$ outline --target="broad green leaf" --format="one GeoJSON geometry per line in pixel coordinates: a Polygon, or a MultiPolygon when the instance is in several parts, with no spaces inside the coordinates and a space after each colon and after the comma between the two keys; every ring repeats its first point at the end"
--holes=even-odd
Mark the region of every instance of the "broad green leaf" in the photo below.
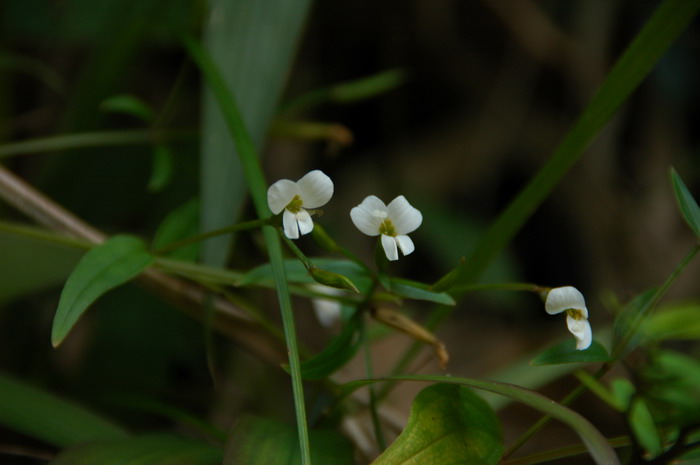
{"type": "Polygon", "coordinates": [[[598,341],[593,341],[588,349],[584,350],[576,350],[576,339],[570,338],[546,350],[532,360],[530,364],[534,366],[571,363],[587,363],[606,362],[612,360],[606,349],[598,341]]]}
{"type": "Polygon", "coordinates": [[[435,384],[422,390],[414,400],[407,425],[401,434],[389,448],[371,464],[376,465],[421,464],[446,464],[491,465],[498,463],[503,451],[503,440],[499,421],[492,409],[480,398],[468,388],[454,384],[435,384]]]}
{"type": "Polygon", "coordinates": [[[88,307],[106,292],[129,281],[138,275],[152,263],[154,257],[149,254],[143,242],[135,237],[127,236],[114,236],[92,249],[83,256],[68,279],[63,290],[54,319],[51,338],[54,347],[58,346],[88,307]]]}
{"type": "MultiPolygon", "coordinates": [[[[292,426],[273,420],[249,416],[241,418],[230,432],[225,449],[224,465],[296,465],[301,464],[297,432],[292,426]]],[[[353,458],[354,454],[352,446],[348,440],[340,434],[332,430],[310,430],[310,438],[312,463],[322,465],[351,465],[355,463],[353,458]]]]}
{"type": "MultiPolygon", "coordinates": [[[[181,206],[177,208],[167,215],[158,228],[154,237],[152,247],[157,250],[169,244],[195,235],[198,231],[199,205],[198,199],[194,198],[181,206]]],[[[200,245],[197,243],[170,251],[166,256],[188,261],[194,261],[198,256],[200,245]]]]}
{"type": "Polygon", "coordinates": [[[58,447],[63,447],[88,441],[125,438],[129,435],[120,427],[76,404],[4,375],[0,375],[0,424],[5,428],[58,447]]]}
{"type": "Polygon", "coordinates": [[[591,423],[579,414],[568,408],[536,392],[512,384],[462,377],[427,375],[403,375],[374,379],[369,379],[353,381],[342,385],[340,390],[343,396],[348,395],[361,387],[380,382],[409,381],[456,384],[470,387],[505,396],[536,409],[564,423],[573,429],[579,435],[594,461],[597,465],[620,465],[618,458],[608,441],[591,423]]]}
{"type": "Polygon", "coordinates": [[[700,7],[700,0],[666,0],[660,5],[617,62],[573,127],[567,134],[548,161],[501,214],[475,247],[468,261],[467,269],[460,280],[465,284],[475,282],[491,262],[508,244],[538,207],[550,194],[554,188],[578,160],[620,107],[647,76],[661,57],[692,20],[700,7]]]}
{"type": "Polygon", "coordinates": [[[124,439],[92,442],[75,446],[61,453],[58,457],[51,461],[49,465],[216,465],[220,464],[223,456],[221,449],[196,441],[175,436],[162,434],[164,435],[150,435],[124,439]]]}
{"type": "Polygon", "coordinates": [[[671,168],[671,179],[677,203],[684,218],[687,223],[696,236],[700,239],[700,208],[687,187],[675,170],[671,168]]]}
{"type": "Polygon", "coordinates": [[[135,96],[126,94],[119,94],[111,97],[103,101],[100,106],[100,109],[107,112],[122,113],[138,118],[145,122],[151,122],[154,117],[153,112],[149,106],[145,104],[142,100],[135,96]]]}
{"type": "Polygon", "coordinates": [[[630,426],[637,440],[651,456],[652,458],[658,456],[662,451],[662,443],[651,413],[647,405],[642,398],[636,398],[632,404],[629,416],[630,426]]]}
{"type": "Polygon", "coordinates": [[[641,332],[646,336],[655,340],[693,340],[700,339],[700,302],[685,302],[687,303],[675,304],[661,308],[654,314],[645,320],[641,328],[641,332]]]}
{"type": "MultiPolygon", "coordinates": [[[[242,121],[254,146],[259,149],[263,143],[278,105],[310,5],[310,0],[215,0],[207,3],[209,11],[205,27],[205,45],[215,65],[219,67],[226,89],[235,96],[242,121]]],[[[202,130],[201,193],[202,206],[201,231],[217,230],[237,220],[246,199],[246,184],[252,181],[239,162],[240,148],[231,140],[238,135],[230,133],[216,97],[206,89],[204,101],[202,130]]],[[[209,265],[221,266],[228,254],[230,234],[207,242],[203,247],[203,261],[209,265]]]]}
{"type": "Polygon", "coordinates": [[[0,222],[0,277],[0,303],[5,302],[29,293],[46,289],[55,286],[59,286],[64,282],[87,249],[89,245],[80,246],[79,242],[73,243],[60,241],[58,235],[39,229],[10,223],[0,222]]]}
{"type": "Polygon", "coordinates": [[[342,330],[322,351],[311,358],[301,363],[301,369],[302,377],[306,380],[316,380],[325,378],[336,371],[351,359],[357,351],[360,345],[361,340],[360,335],[360,321],[361,315],[356,314],[345,323],[342,330]]]}
{"type": "Polygon", "coordinates": [[[456,303],[454,299],[448,294],[444,292],[435,292],[430,290],[428,285],[421,283],[404,279],[394,278],[390,278],[390,291],[395,294],[401,297],[417,300],[421,300],[446,305],[455,305],[456,303]]]}

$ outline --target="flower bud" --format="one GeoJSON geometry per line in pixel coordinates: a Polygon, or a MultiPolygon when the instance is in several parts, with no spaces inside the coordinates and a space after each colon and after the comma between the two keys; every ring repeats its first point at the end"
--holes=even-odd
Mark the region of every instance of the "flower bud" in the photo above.
{"type": "Polygon", "coordinates": [[[337,273],[321,269],[315,266],[310,266],[309,272],[314,280],[319,283],[333,288],[350,290],[359,293],[359,290],[351,280],[345,276],[337,273]]]}

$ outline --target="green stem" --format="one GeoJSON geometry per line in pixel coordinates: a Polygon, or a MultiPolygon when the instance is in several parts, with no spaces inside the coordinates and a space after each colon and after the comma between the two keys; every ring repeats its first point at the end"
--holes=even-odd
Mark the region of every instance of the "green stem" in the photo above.
{"type": "Polygon", "coordinates": [[[260,228],[271,223],[269,219],[257,219],[223,228],[203,233],[172,243],[171,243],[152,252],[156,255],[165,255],[174,250],[180,248],[214,237],[230,233],[237,232],[244,230],[260,228]]]}
{"type": "MultiPolygon", "coordinates": [[[[374,429],[376,441],[380,451],[384,451],[387,447],[385,437],[381,425],[377,409],[378,398],[373,385],[368,386],[369,392],[369,406],[372,423],[374,429]]],[[[371,349],[367,335],[367,324],[365,319],[362,317],[361,323],[360,336],[362,339],[366,373],[366,377],[370,379],[374,377],[371,349]]]]}
{"type": "MultiPolygon", "coordinates": [[[[216,66],[197,41],[188,35],[183,35],[181,39],[185,48],[201,70],[220,107],[225,121],[234,140],[248,185],[253,204],[260,219],[266,219],[271,216],[266,197],[267,186],[253,142],[246,128],[232,94],[216,66]]],[[[268,251],[274,279],[276,286],[287,346],[297,422],[302,465],[311,465],[311,456],[299,356],[291,299],[285,274],[281,245],[276,230],[271,226],[264,226],[263,233],[268,251]]]]}

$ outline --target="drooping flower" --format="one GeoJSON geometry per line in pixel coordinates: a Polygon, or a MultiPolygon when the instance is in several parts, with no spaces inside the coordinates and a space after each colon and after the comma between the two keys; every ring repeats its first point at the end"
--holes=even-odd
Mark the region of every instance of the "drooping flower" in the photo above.
{"type": "Polygon", "coordinates": [[[330,178],[320,170],[315,170],[308,173],[296,182],[286,179],[282,179],[277,181],[269,187],[267,195],[268,205],[273,214],[278,214],[284,210],[283,217],[283,229],[286,236],[291,239],[297,239],[302,235],[310,233],[313,229],[313,221],[309,209],[319,208],[327,203],[333,195],[334,186],[330,178]]]}
{"type": "Polygon", "coordinates": [[[387,258],[393,261],[399,258],[398,250],[400,249],[403,255],[407,255],[413,252],[415,247],[408,234],[416,230],[422,224],[422,215],[419,210],[410,205],[403,195],[397,197],[387,205],[376,196],[370,195],[364,199],[362,203],[351,210],[350,215],[353,222],[358,229],[365,234],[372,236],[381,235],[381,243],[387,258]]]}
{"type": "Polygon", "coordinates": [[[592,339],[592,332],[591,327],[588,321],[588,312],[583,295],[575,288],[571,286],[552,288],[546,295],[545,306],[547,313],[552,315],[566,312],[567,316],[567,324],[569,331],[573,334],[576,339],[576,350],[585,350],[591,345],[592,339]]]}

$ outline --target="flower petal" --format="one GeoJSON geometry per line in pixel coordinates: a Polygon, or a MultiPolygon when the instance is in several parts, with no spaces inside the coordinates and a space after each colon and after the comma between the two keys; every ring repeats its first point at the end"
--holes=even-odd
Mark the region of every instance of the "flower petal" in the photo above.
{"type": "Polygon", "coordinates": [[[397,242],[393,237],[382,234],[381,239],[382,246],[389,261],[393,261],[398,260],[399,256],[398,257],[397,242]]]}
{"type": "Polygon", "coordinates": [[[268,205],[273,214],[278,214],[291,202],[296,195],[300,195],[299,188],[295,182],[287,179],[283,179],[277,181],[269,187],[267,194],[268,205]]]}
{"type": "Polygon", "coordinates": [[[297,224],[297,220],[296,215],[285,209],[283,215],[283,228],[285,236],[291,239],[299,239],[299,228],[297,224]]]}
{"type": "Polygon", "coordinates": [[[592,339],[592,332],[590,324],[587,319],[576,319],[570,316],[567,316],[567,324],[569,331],[573,334],[576,339],[577,344],[576,346],[577,350],[585,350],[591,345],[592,339]]]}
{"type": "MultiPolygon", "coordinates": [[[[318,320],[325,327],[330,327],[340,320],[341,316],[341,303],[337,300],[318,297],[310,299],[312,306],[318,320]]],[[[323,285],[313,284],[309,286],[314,291],[332,296],[338,296],[343,295],[343,291],[323,285]]]]}
{"type": "Polygon", "coordinates": [[[377,216],[376,212],[387,212],[387,206],[377,197],[372,195],[365,198],[362,203],[351,210],[350,215],[353,222],[358,229],[366,235],[373,236],[379,235],[379,229],[384,219],[377,216]]]}
{"type": "Polygon", "coordinates": [[[416,230],[422,224],[422,215],[420,211],[409,204],[405,197],[402,195],[397,197],[389,203],[387,209],[397,234],[407,234],[416,230]]]}
{"type": "Polygon", "coordinates": [[[320,170],[315,170],[308,173],[297,181],[304,208],[317,208],[326,204],[332,198],[334,187],[332,180],[320,170]]]}
{"type": "Polygon", "coordinates": [[[414,244],[410,237],[406,235],[396,235],[395,240],[404,256],[409,254],[413,252],[415,248],[414,244]]]}
{"type": "Polygon", "coordinates": [[[310,233],[313,229],[314,226],[313,221],[310,215],[306,210],[302,208],[299,212],[295,215],[299,230],[300,234],[303,235],[310,233]]]}
{"type": "Polygon", "coordinates": [[[577,309],[582,311],[585,317],[588,317],[588,313],[583,295],[575,288],[571,286],[566,286],[564,287],[555,288],[550,290],[546,298],[545,305],[545,310],[550,314],[557,314],[569,309],[577,309]]]}

